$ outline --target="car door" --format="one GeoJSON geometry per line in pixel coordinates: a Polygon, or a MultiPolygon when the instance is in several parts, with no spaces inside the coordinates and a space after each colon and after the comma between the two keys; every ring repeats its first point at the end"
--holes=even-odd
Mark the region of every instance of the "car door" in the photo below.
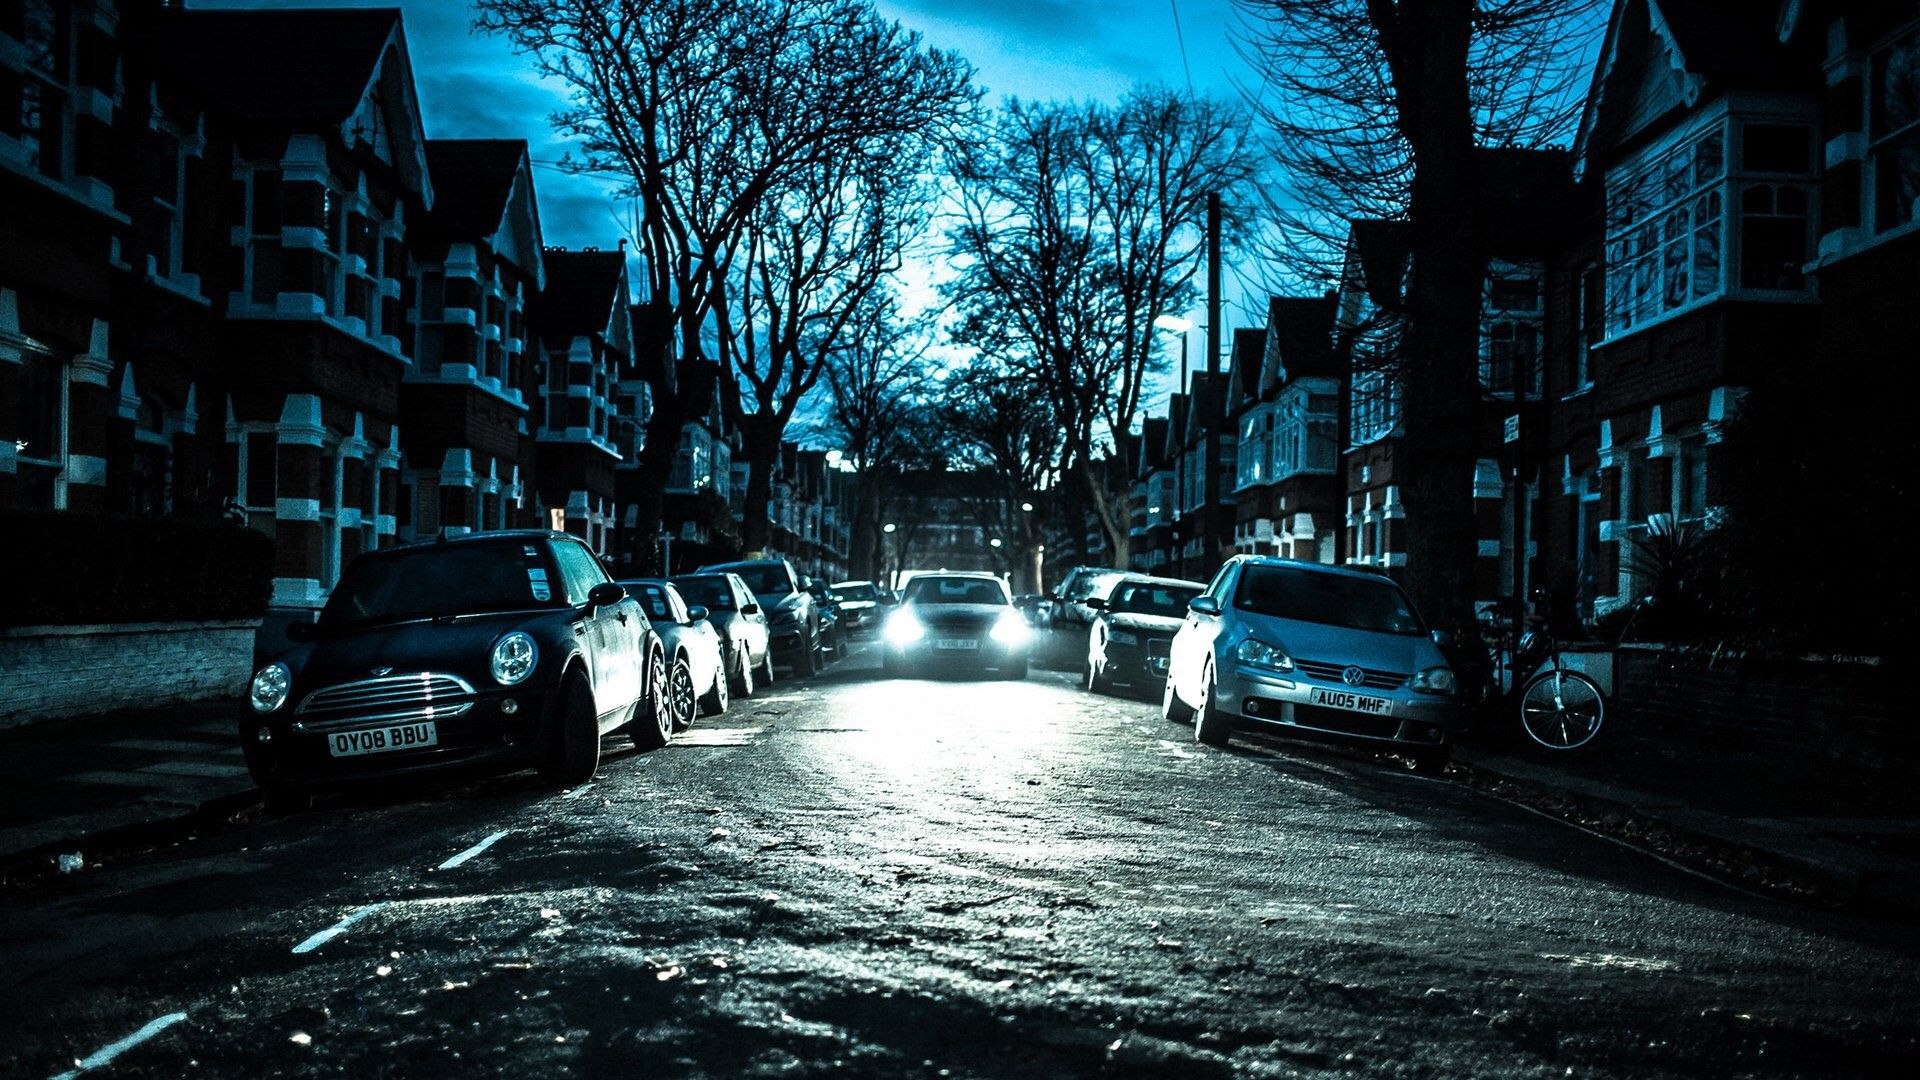
{"type": "Polygon", "coordinates": [[[631,704],[637,695],[638,665],[632,662],[631,634],[626,624],[632,619],[624,604],[587,608],[589,594],[595,585],[610,580],[591,551],[574,539],[555,541],[555,553],[568,601],[577,611],[574,628],[594,686],[597,713],[602,716],[631,704]]]}
{"type": "Polygon", "coordinates": [[[763,663],[770,646],[767,614],[760,606],[757,599],[738,576],[727,575],[728,586],[733,592],[736,608],[739,613],[743,639],[747,644],[751,665],[763,663]]]}
{"type": "MultiPolygon", "coordinates": [[[[1203,675],[1207,661],[1212,655],[1214,642],[1223,627],[1225,615],[1212,616],[1189,610],[1181,627],[1170,645],[1169,678],[1175,680],[1175,688],[1180,698],[1190,704],[1201,705],[1203,675]]],[[[1220,603],[1224,612],[1228,605],[1237,564],[1230,562],[1218,572],[1203,595],[1220,603]]]]}

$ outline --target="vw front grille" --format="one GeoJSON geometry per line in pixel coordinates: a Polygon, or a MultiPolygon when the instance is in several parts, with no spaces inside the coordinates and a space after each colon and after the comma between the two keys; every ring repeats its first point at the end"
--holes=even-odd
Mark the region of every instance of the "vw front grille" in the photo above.
{"type": "MultiPolygon", "coordinates": [[[[1345,686],[1351,686],[1342,678],[1349,665],[1294,659],[1296,669],[1305,675],[1321,682],[1345,686]]],[[[1410,675],[1362,667],[1364,678],[1359,688],[1386,690],[1397,690],[1408,682],[1410,675]]]]}

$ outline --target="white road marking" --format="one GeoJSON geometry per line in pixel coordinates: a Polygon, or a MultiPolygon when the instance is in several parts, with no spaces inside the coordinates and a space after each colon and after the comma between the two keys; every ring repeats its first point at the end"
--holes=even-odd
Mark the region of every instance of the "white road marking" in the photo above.
{"type": "Polygon", "coordinates": [[[486,850],[508,834],[510,830],[500,830],[490,835],[471,847],[451,857],[439,864],[438,869],[444,870],[458,867],[486,850]]]}
{"type": "Polygon", "coordinates": [[[158,1017],[131,1034],[102,1048],[91,1055],[76,1062],[74,1068],[55,1075],[51,1080],[68,1080],[80,1074],[109,1064],[123,1052],[147,1040],[187,1018],[186,1012],[174,1012],[158,1017]]]}
{"type": "Polygon", "coordinates": [[[673,741],[675,746],[737,746],[752,745],[755,736],[766,730],[764,726],[739,728],[697,729],[676,736],[673,741]]]}
{"type": "Polygon", "coordinates": [[[585,792],[591,784],[584,784],[574,788],[563,795],[562,798],[568,800],[576,798],[585,792]]]}
{"type": "Polygon", "coordinates": [[[352,912],[330,927],[311,936],[292,948],[291,952],[297,955],[311,952],[344,933],[355,924],[370,915],[388,906],[388,902],[382,901],[364,906],[352,912]]]}

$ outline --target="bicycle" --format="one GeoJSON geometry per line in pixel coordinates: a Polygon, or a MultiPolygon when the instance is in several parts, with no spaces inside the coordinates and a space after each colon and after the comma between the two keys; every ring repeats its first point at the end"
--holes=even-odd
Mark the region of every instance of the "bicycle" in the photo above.
{"type": "MultiPolygon", "coordinates": [[[[1521,732],[1537,747],[1552,752],[1572,752],[1592,745],[1604,732],[1609,708],[1606,696],[1594,678],[1565,664],[1551,620],[1538,609],[1524,614],[1525,630],[1510,598],[1494,610],[1494,618],[1482,625],[1482,638],[1488,649],[1488,659],[1478,701],[1493,716],[1514,715],[1521,732]]],[[[1545,590],[1533,591],[1534,607],[1544,606],[1545,590]]]]}

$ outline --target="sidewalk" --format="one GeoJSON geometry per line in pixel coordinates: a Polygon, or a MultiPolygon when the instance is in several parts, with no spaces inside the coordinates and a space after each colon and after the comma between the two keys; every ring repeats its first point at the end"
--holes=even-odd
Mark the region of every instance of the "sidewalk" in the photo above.
{"type": "Polygon", "coordinates": [[[240,808],[250,802],[253,789],[236,738],[244,704],[233,699],[42,721],[0,730],[0,875],[40,873],[61,854],[76,852],[89,859],[88,844],[179,821],[204,809],[240,808]]]}
{"type": "Polygon", "coordinates": [[[1789,756],[1778,751],[1691,742],[1671,732],[1631,730],[1591,755],[1555,759],[1510,748],[1466,744],[1455,749],[1463,781],[1657,853],[1749,890],[1904,918],[1920,917],[1920,791],[1910,764],[1847,764],[1811,755],[1789,756]]]}

